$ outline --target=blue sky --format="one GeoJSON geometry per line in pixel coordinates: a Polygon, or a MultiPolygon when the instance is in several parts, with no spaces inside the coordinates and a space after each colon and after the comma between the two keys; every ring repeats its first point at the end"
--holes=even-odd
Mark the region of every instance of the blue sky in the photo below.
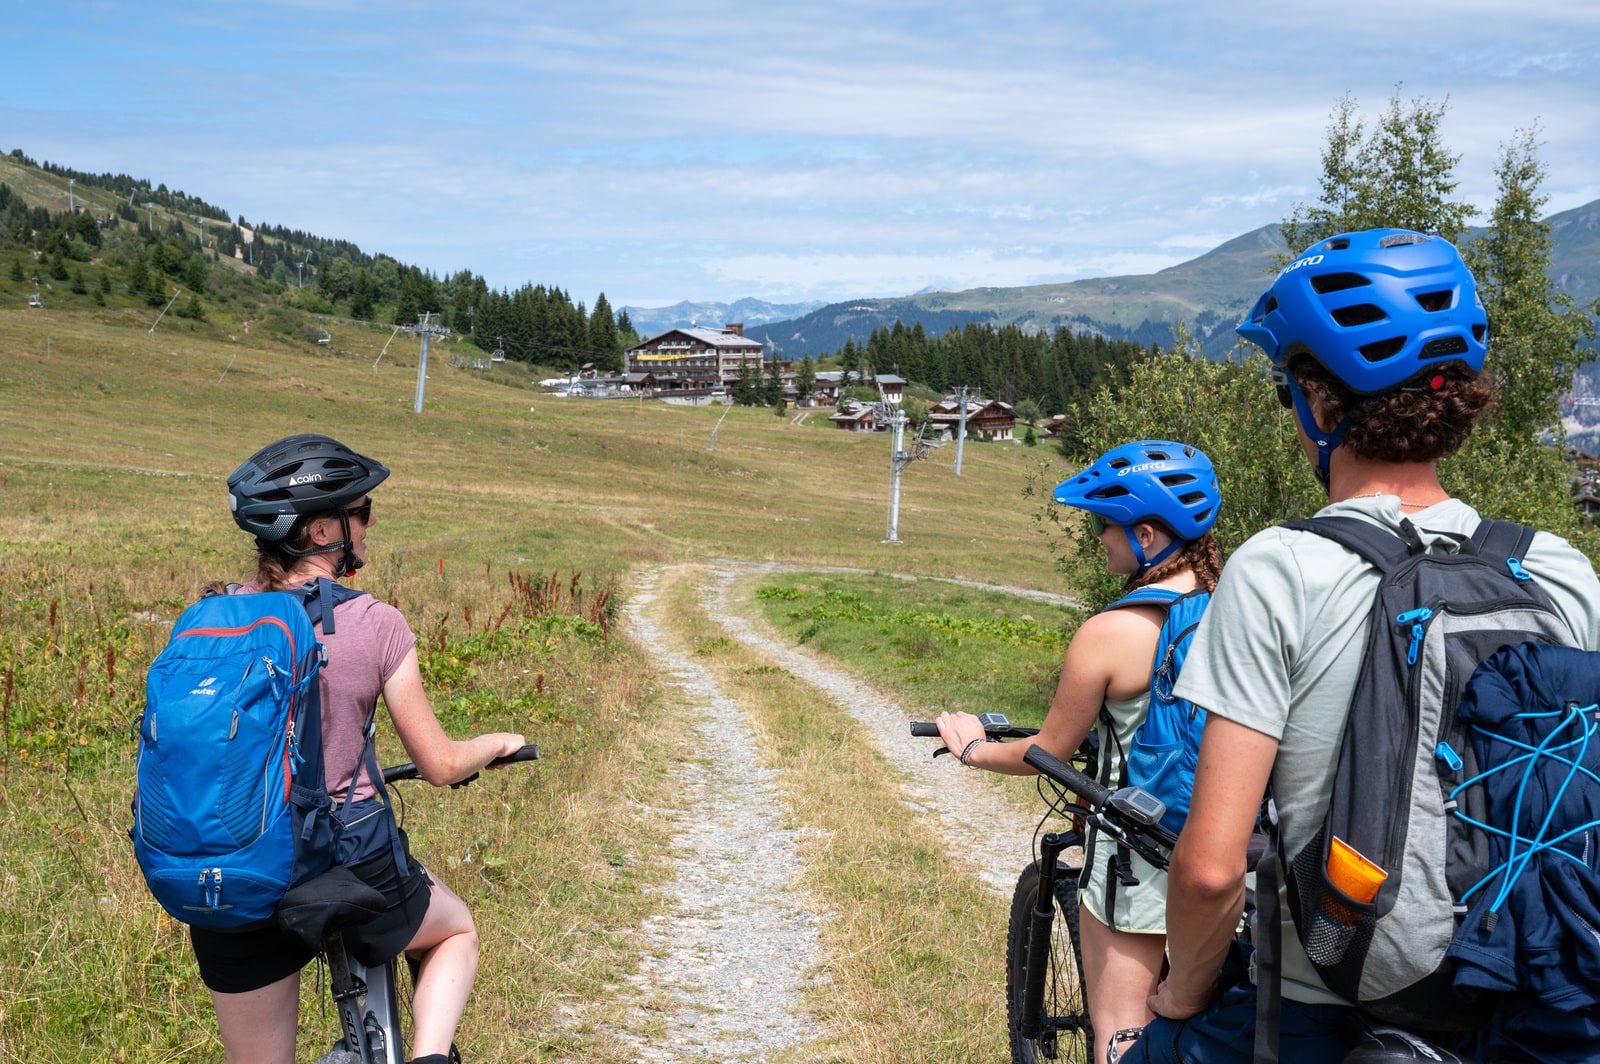
{"type": "Polygon", "coordinates": [[[90,172],[124,172],[194,194],[246,218],[348,240],[442,274],[470,268],[498,288],[553,284],[590,303],[601,290],[615,306],[758,297],[778,302],[897,295],[924,289],[1028,284],[1161,269],[1284,216],[1314,195],[1329,113],[1347,92],[1374,118],[1393,94],[1449,102],[1442,139],[1459,154],[1460,195],[1486,208],[1495,197],[1493,166],[1501,145],[1537,122],[1551,213],[1600,199],[1600,5],[1564,0],[1399,0],[1057,3],[662,2],[270,0],[150,3],[145,0],[53,0],[9,9],[0,146],[90,172]]]}

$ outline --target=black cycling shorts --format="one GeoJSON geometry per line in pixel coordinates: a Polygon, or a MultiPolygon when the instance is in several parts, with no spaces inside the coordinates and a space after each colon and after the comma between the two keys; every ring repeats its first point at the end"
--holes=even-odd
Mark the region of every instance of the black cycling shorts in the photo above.
{"type": "MultiPolygon", "coordinates": [[[[226,931],[191,926],[190,932],[203,983],[217,993],[242,993],[268,986],[298,972],[316,955],[297,938],[284,932],[275,922],[250,930],[226,931]]],[[[390,848],[372,859],[352,865],[350,870],[382,893],[391,902],[389,910],[372,921],[344,931],[348,951],[367,966],[379,965],[402,952],[415,935],[429,907],[431,882],[419,863],[410,859],[410,875],[401,875],[390,848]]]]}

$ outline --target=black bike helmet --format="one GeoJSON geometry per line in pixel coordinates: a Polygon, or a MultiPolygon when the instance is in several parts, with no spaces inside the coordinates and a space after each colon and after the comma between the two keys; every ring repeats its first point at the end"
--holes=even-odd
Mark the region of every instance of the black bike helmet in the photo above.
{"type": "Polygon", "coordinates": [[[357,453],[328,436],[301,433],[265,446],[245,461],[228,479],[230,507],[236,524],[267,543],[282,543],[302,517],[339,512],[361,499],[389,476],[389,469],[377,461],[357,453]]]}

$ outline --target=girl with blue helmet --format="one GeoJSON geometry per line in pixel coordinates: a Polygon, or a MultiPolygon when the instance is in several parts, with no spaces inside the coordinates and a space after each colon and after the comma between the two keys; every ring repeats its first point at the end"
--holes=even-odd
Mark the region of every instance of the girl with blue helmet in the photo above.
{"type": "MultiPolygon", "coordinates": [[[[1169,440],[1140,440],[1116,447],[1055,489],[1056,502],[1088,512],[1090,529],[1106,550],[1108,570],[1127,577],[1129,592],[1143,591],[1084,621],[1070,642],[1049,711],[1037,737],[1008,743],[987,743],[979,718],[967,713],[944,713],[936,721],[945,744],[967,765],[1013,775],[1034,774],[1022,757],[1034,743],[1066,760],[1080,747],[1092,726],[1100,728],[1101,778],[1120,782],[1123,755],[1149,707],[1152,669],[1166,610],[1164,599],[1210,592],[1220,575],[1221,558],[1210,532],[1218,514],[1220,495],[1211,462],[1197,448],[1169,440]]],[[[1158,986],[1165,954],[1165,875],[1134,854],[1119,854],[1115,845],[1091,830],[1079,892],[1084,970],[1096,1064],[1105,1064],[1108,1048],[1135,1036],[1151,1017],[1145,1002],[1158,986]],[[1112,863],[1126,860],[1138,886],[1120,886],[1112,863]]]]}

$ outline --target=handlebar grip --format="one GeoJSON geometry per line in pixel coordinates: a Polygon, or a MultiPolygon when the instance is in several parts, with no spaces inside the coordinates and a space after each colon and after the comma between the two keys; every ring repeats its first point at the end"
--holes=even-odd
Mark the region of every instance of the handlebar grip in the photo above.
{"type": "Polygon", "coordinates": [[[1034,744],[1024,752],[1024,761],[1044,774],[1065,786],[1084,800],[1094,809],[1102,808],[1112,792],[1087,775],[1034,744]]]}
{"type": "Polygon", "coordinates": [[[511,754],[494,760],[490,762],[490,767],[500,766],[510,764],[539,759],[539,747],[535,744],[527,744],[511,754]]]}
{"type": "Polygon", "coordinates": [[[911,737],[937,738],[940,734],[935,724],[931,722],[913,721],[909,723],[911,737]]]}

